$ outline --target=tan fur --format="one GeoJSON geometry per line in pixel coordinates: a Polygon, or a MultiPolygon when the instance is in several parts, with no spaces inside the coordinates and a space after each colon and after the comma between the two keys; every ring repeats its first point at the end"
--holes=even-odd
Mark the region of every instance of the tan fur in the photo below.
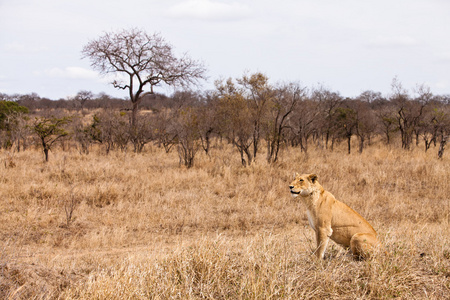
{"type": "Polygon", "coordinates": [[[294,181],[289,185],[292,197],[299,197],[306,206],[308,219],[311,226],[316,231],[316,239],[317,245],[316,254],[318,258],[323,258],[328,243],[330,238],[337,243],[345,247],[349,247],[355,257],[364,258],[371,254],[381,244],[378,240],[376,231],[373,228],[364,218],[344,203],[339,201],[330,193],[324,190],[322,186],[319,184],[317,175],[313,174],[306,174],[300,175],[296,173],[294,181]]]}

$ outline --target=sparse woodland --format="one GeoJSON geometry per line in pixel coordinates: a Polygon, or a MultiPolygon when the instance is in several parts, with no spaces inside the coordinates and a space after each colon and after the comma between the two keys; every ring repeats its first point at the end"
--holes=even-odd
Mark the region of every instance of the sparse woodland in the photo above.
{"type": "Polygon", "coordinates": [[[366,91],[354,98],[346,98],[324,87],[306,88],[297,83],[270,84],[268,77],[260,73],[244,74],[241,78],[216,81],[216,90],[203,92],[179,91],[170,96],[155,94],[146,95],[139,102],[139,109],[135,111],[136,105],[130,101],[112,98],[104,94],[96,96],[86,91],[81,91],[71,99],[54,101],[41,98],[37,95],[1,95],[0,144],[5,150],[21,151],[32,145],[42,144],[43,152],[58,139],[63,149],[71,148],[87,154],[92,146],[99,146],[107,155],[112,149],[127,152],[142,152],[149,143],[161,147],[168,153],[173,149],[178,152],[180,162],[189,168],[194,165],[196,155],[200,150],[209,155],[212,140],[216,139],[234,146],[243,166],[251,165],[264,150],[264,158],[270,163],[277,161],[282,148],[293,147],[306,154],[310,148],[333,150],[336,144],[345,143],[349,154],[355,151],[361,153],[373,144],[379,143],[408,150],[421,147],[424,151],[434,151],[439,158],[443,158],[450,129],[450,95],[434,95],[427,86],[419,85],[408,92],[395,77],[392,83],[392,94],[385,96],[375,91],[366,91]]]}
{"type": "Polygon", "coordinates": [[[390,96],[368,90],[352,100],[323,87],[307,88],[295,83],[270,84],[268,76],[257,73],[217,82],[215,91],[201,92],[179,91],[170,96],[151,94],[140,100],[133,126],[130,120],[134,109],[130,101],[83,91],[70,100],[50,100],[34,95],[0,95],[0,299],[380,299],[397,297],[403,299],[448,299],[450,294],[450,158],[445,149],[450,129],[449,95],[434,95],[423,85],[408,91],[394,78],[390,96]],[[317,174],[324,187],[367,219],[377,231],[389,254],[362,261],[354,261],[345,250],[334,244],[329,245],[325,261],[318,261],[313,254],[315,243],[313,231],[308,224],[304,207],[290,196],[288,186],[294,172],[317,174]]]}

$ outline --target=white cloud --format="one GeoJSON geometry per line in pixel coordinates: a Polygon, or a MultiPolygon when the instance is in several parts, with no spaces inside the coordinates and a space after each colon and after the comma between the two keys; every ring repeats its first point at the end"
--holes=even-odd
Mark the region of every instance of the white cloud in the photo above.
{"type": "Polygon", "coordinates": [[[373,47],[397,47],[414,46],[418,44],[417,40],[411,37],[407,36],[378,36],[374,38],[373,38],[368,41],[367,45],[373,47]]]}
{"type": "Polygon", "coordinates": [[[228,3],[207,0],[188,0],[169,8],[168,12],[169,16],[177,18],[187,18],[204,20],[223,21],[229,21],[244,18],[250,14],[250,10],[248,6],[235,1],[228,3]]]}

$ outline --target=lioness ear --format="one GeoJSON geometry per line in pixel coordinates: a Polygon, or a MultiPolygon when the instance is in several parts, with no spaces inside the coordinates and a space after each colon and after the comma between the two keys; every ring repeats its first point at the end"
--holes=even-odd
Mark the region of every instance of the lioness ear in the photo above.
{"type": "Polygon", "coordinates": [[[316,183],[315,182],[318,178],[319,177],[315,174],[311,174],[310,176],[309,174],[309,179],[310,179],[312,183],[316,183]]]}

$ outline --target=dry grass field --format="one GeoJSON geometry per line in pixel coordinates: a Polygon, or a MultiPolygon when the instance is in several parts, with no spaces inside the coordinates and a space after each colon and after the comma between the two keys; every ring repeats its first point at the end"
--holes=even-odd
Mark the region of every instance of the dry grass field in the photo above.
{"type": "Polygon", "coordinates": [[[64,152],[58,149],[50,153],[50,161],[44,164],[42,152],[33,149],[18,153],[0,152],[0,299],[380,299],[397,297],[403,299],[450,299],[450,161],[448,153],[438,161],[435,148],[425,153],[421,148],[408,151],[379,144],[369,147],[361,154],[346,155],[345,144],[332,151],[311,149],[307,156],[294,147],[284,150],[277,165],[268,165],[262,152],[252,166],[243,168],[235,149],[216,141],[210,157],[199,152],[193,168],[180,168],[176,151],[166,154],[162,149],[150,146],[141,154],[117,151],[105,156],[100,149],[95,149],[88,155],[81,155],[75,149],[64,152]],[[288,186],[294,171],[302,173],[316,172],[323,186],[366,218],[377,231],[389,254],[375,257],[365,261],[354,261],[346,250],[330,241],[324,261],[318,261],[312,253],[315,246],[314,236],[305,216],[305,208],[290,196],[288,186]]]}

